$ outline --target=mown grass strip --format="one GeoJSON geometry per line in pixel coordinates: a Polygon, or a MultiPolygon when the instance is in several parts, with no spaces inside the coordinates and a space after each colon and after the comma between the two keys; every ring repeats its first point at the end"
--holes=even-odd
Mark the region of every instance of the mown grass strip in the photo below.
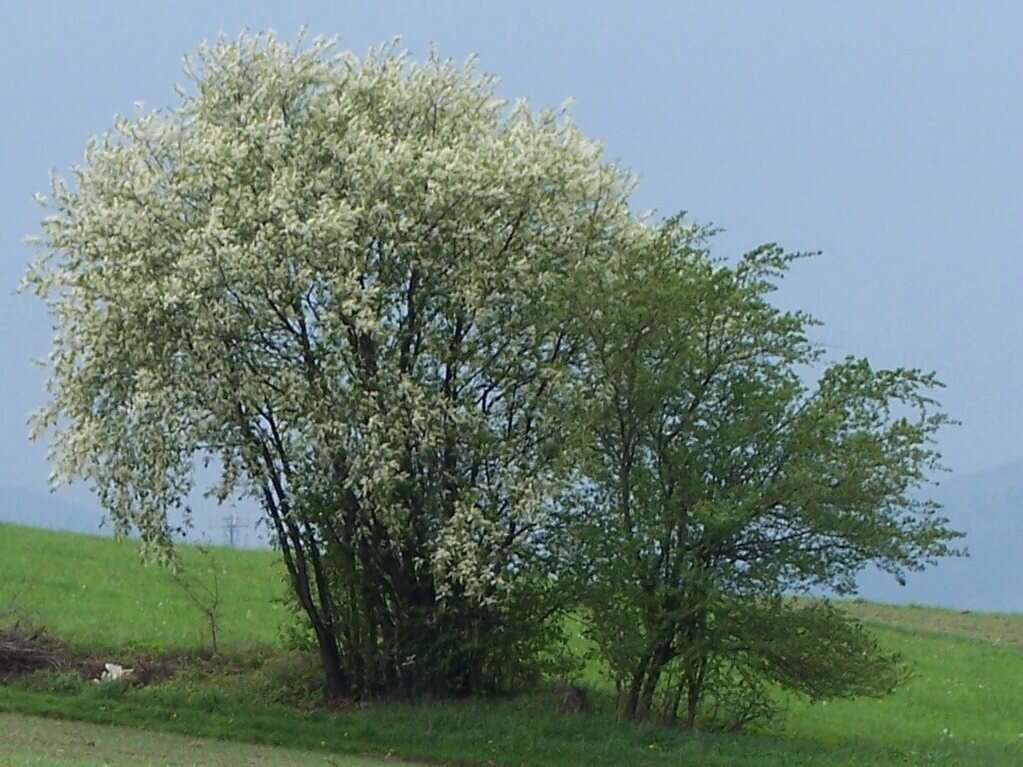
{"type": "Polygon", "coordinates": [[[242,744],[120,727],[76,722],[59,722],[52,719],[6,714],[0,714],[0,763],[6,767],[135,767],[141,765],[159,765],[163,767],[193,767],[199,763],[208,767],[277,767],[282,764],[297,767],[382,767],[393,762],[376,759],[331,756],[321,753],[242,744]]]}

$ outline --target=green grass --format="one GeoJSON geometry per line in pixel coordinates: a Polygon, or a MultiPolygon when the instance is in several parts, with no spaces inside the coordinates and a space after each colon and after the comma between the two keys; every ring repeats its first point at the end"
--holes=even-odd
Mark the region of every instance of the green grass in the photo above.
{"type": "Polygon", "coordinates": [[[876,629],[886,646],[897,650],[912,662],[914,675],[908,684],[887,699],[875,700],[841,701],[820,705],[794,704],[785,726],[790,736],[800,740],[812,740],[824,746],[859,744],[908,753],[946,753],[956,755],[951,764],[1023,764],[1023,708],[1019,680],[1023,678],[1023,653],[1013,648],[926,633],[918,635],[904,628],[886,629],[876,629]]]}
{"type": "Polygon", "coordinates": [[[99,701],[93,692],[59,695],[0,688],[0,709],[64,719],[71,718],[97,723],[119,722],[143,729],[347,755],[373,753],[444,764],[560,766],[573,765],[659,767],[663,765],[696,764],[711,767],[803,767],[832,766],[859,767],[916,764],[969,765],[1018,765],[1020,753],[994,743],[943,743],[940,738],[929,738],[926,743],[902,745],[859,739],[830,743],[818,738],[783,737],[776,735],[691,735],[655,725],[615,724],[604,710],[582,715],[555,714],[552,701],[537,696],[504,701],[412,705],[390,704],[338,712],[297,710],[279,706],[247,705],[229,693],[177,697],[148,690],[99,701]]]}
{"type": "MultiPolygon", "coordinates": [[[[144,651],[193,650],[207,642],[204,618],[164,567],[140,565],[137,543],[0,524],[0,607],[12,600],[17,608],[73,646],[89,650],[144,651]]],[[[286,611],[278,601],[284,593],[283,573],[273,552],[214,548],[211,554],[224,571],[220,579],[222,595],[221,645],[228,650],[275,644],[286,611]]],[[[201,574],[208,563],[192,547],[181,547],[183,567],[201,574]]]]}
{"type": "Polygon", "coordinates": [[[862,620],[877,626],[883,626],[906,632],[958,637],[978,640],[1023,650],[1023,616],[1018,615],[949,610],[916,605],[898,606],[855,601],[844,604],[845,609],[862,620]]]}
{"type": "MultiPolygon", "coordinates": [[[[490,765],[733,765],[737,767],[939,765],[1023,765],[1023,703],[1018,680],[1023,679],[1023,618],[852,603],[846,607],[874,626],[885,646],[901,652],[914,666],[912,681],[888,698],[813,705],[793,700],[783,727],[745,735],[694,735],[663,726],[615,723],[609,693],[594,690],[595,709],[583,714],[558,714],[553,695],[543,692],[503,700],[373,705],[342,710],[308,709],[319,676],[314,660],[272,649],[285,611],[272,601],[281,593],[279,568],[269,553],[222,551],[224,596],[231,603],[221,627],[232,649],[223,665],[186,665],[174,679],[144,688],[99,687],[61,676],[39,675],[0,689],[0,711],[105,724],[121,724],[152,731],[275,747],[284,745],[322,755],[386,755],[443,764],[490,765]]],[[[133,547],[99,539],[0,526],[0,589],[21,582],[22,603],[44,625],[81,648],[102,647],[122,654],[126,647],[189,651],[203,643],[202,619],[159,570],[140,568],[133,547]]]]}
{"type": "Polygon", "coordinates": [[[166,767],[189,767],[199,764],[215,767],[270,767],[284,764],[299,767],[380,767],[388,763],[378,759],[331,757],[322,753],[223,742],[214,740],[142,731],[130,728],[96,725],[79,722],[56,722],[51,719],[2,714],[0,718],[0,767],[139,767],[143,765],[166,767]]]}

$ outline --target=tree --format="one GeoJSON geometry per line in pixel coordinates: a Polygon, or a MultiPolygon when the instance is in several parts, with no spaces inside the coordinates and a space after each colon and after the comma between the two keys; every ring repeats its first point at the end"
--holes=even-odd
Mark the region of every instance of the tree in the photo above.
{"type": "Polygon", "coordinates": [[[523,103],[509,108],[494,97],[493,80],[433,56],[420,67],[387,46],[363,58],[332,56],[329,42],[291,48],[263,35],[200,48],[176,109],[118,120],[114,132],[91,142],[71,182],[55,179],[37,258],[26,283],[49,303],[55,324],[48,403],[34,418],[35,434],[50,433],[56,477],[90,481],[119,532],[138,530],[150,556],[171,556],[171,510],[186,509],[197,460],[221,470],[215,497],[247,496],[261,503],[300,605],[316,637],[330,694],[463,693],[511,684],[528,672],[555,624],[558,593],[550,576],[557,525],[550,498],[561,482],[560,397],[574,345],[550,304],[558,286],[584,263],[614,249],[619,233],[635,226],[626,203],[629,181],[557,112],[531,113],[523,103]]]}
{"type": "Polygon", "coordinates": [[[206,624],[210,642],[210,648],[214,656],[219,655],[219,640],[223,599],[220,583],[223,566],[209,546],[198,546],[199,559],[195,561],[195,566],[184,567],[178,562],[170,572],[171,581],[181,590],[187,599],[201,614],[206,624]]]}
{"type": "Polygon", "coordinates": [[[897,658],[884,654],[861,626],[827,603],[790,598],[817,588],[852,593],[855,574],[869,562],[898,576],[950,552],[951,533],[934,505],[914,492],[939,465],[932,438],[948,420],[927,393],[939,384],[932,374],[906,369],[874,370],[865,359],[850,358],[825,367],[814,385],[805,382],[822,363],[822,352],[807,336],[814,321],[804,313],[780,311],[768,301],[770,292],[795,257],[772,246],[758,248],[731,266],[711,259],[705,250],[710,232],[675,219],[641,234],[614,258],[581,274],[582,288],[570,290],[565,301],[587,341],[580,370],[578,506],[570,512],[578,537],[591,635],[618,682],[622,714],[633,719],[657,712],[686,723],[737,726],[772,712],[771,685],[779,685],[815,698],[884,694],[903,677],[897,658]]]}

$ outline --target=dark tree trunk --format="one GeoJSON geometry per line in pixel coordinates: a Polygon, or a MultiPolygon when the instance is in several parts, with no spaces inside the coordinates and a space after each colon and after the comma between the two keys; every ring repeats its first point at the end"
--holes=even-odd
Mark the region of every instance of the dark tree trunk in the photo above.
{"type": "Polygon", "coordinates": [[[704,690],[705,672],[708,662],[706,656],[696,658],[687,658],[685,675],[686,681],[686,693],[687,701],[685,725],[687,729],[695,729],[696,720],[704,690]]]}
{"type": "Polygon", "coordinates": [[[348,682],[341,667],[341,660],[336,641],[333,636],[323,636],[317,635],[322,665],[325,676],[325,689],[327,699],[333,701],[341,699],[348,690],[348,682]]]}
{"type": "Polygon", "coordinates": [[[628,719],[635,719],[643,686],[651,656],[649,652],[642,656],[633,673],[629,686],[627,695],[622,708],[622,717],[628,719]]]}
{"type": "MultiPolygon", "coordinates": [[[[306,546],[315,547],[316,541],[307,541],[305,545],[296,527],[287,519],[288,507],[279,500],[284,495],[277,483],[277,499],[268,487],[264,486],[264,506],[275,527],[282,556],[298,601],[308,617],[317,640],[325,679],[326,696],[333,701],[343,696],[348,686],[341,665],[341,660],[336,638],[333,632],[333,616],[321,613],[321,608],[328,608],[331,602],[321,599],[326,595],[322,594],[319,608],[314,599],[312,586],[310,582],[306,546]]],[[[318,569],[314,575],[318,581],[318,591],[326,588],[325,575],[318,569]]],[[[315,560],[318,565],[319,558],[317,553],[315,560]]]]}
{"type": "Polygon", "coordinates": [[[641,693],[637,714],[639,718],[647,717],[652,709],[654,696],[663,668],[670,659],[671,655],[671,649],[670,644],[662,643],[655,650],[648,669],[641,693]]]}
{"type": "Polygon", "coordinates": [[[696,721],[700,699],[700,690],[690,685],[687,689],[687,709],[685,723],[685,727],[690,730],[695,728],[696,721]]]}

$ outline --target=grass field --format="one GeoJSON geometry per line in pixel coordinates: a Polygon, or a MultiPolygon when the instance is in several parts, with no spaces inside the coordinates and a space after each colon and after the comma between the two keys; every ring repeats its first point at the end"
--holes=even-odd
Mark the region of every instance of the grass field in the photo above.
{"type": "Polygon", "coordinates": [[[150,732],[124,727],[97,725],[7,714],[0,714],[0,767],[161,767],[193,767],[199,764],[210,767],[245,765],[249,767],[275,767],[281,765],[300,767],[381,767],[394,762],[356,757],[337,757],[315,752],[243,744],[177,735],[150,732]]]}
{"type": "MultiPolygon", "coordinates": [[[[341,710],[309,709],[318,679],[315,661],[287,653],[275,645],[285,610],[273,601],[283,590],[274,557],[266,552],[217,551],[226,601],[222,630],[229,649],[223,661],[183,667],[173,679],[143,688],[98,687],[64,675],[40,674],[0,689],[0,712],[137,727],[132,736],[142,755],[149,741],[158,750],[166,734],[303,749],[308,763],[347,764],[340,755],[366,755],[468,765],[734,765],[738,767],[910,765],[1023,765],[1023,617],[987,615],[854,603],[847,607],[875,627],[885,645],[902,653],[915,669],[911,681],[890,698],[811,705],[793,700],[783,727],[746,735],[694,735],[655,725],[615,723],[609,695],[595,688],[593,710],[580,714],[558,714],[552,694],[542,692],[505,700],[406,705],[390,703],[341,710]]],[[[80,649],[108,651],[114,660],[138,651],[190,651],[204,643],[203,620],[161,570],[141,568],[130,544],[0,525],[0,606],[6,593],[16,593],[19,608],[80,649]]],[[[88,761],[58,761],[28,734],[8,744],[0,737],[0,764],[93,764],[88,761]]],[[[254,764],[225,746],[217,764],[254,764]]],[[[23,731],[39,727],[37,719],[0,719],[0,723],[18,721],[23,731]]],[[[154,749],[151,763],[165,763],[154,749]]],[[[70,759],[92,758],[75,752],[70,759]]]]}
{"type": "MultiPolygon", "coordinates": [[[[203,645],[207,633],[201,615],[163,567],[140,565],[137,543],[66,533],[46,532],[13,525],[0,525],[0,604],[11,603],[72,645],[93,649],[114,649],[120,651],[191,650],[203,645]]],[[[276,644],[285,610],[278,601],[284,593],[282,573],[272,552],[211,548],[211,554],[223,573],[219,580],[223,600],[222,625],[224,649],[276,644]]],[[[180,551],[184,569],[204,573],[209,564],[194,548],[182,547],[180,551]]]]}

